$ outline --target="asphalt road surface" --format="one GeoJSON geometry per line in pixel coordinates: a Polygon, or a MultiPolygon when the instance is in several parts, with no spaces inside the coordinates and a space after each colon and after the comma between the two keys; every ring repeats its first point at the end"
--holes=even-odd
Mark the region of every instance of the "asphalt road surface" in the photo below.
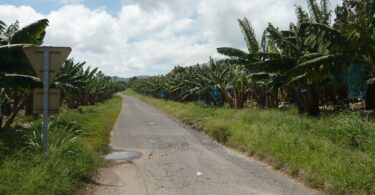
{"type": "Polygon", "coordinates": [[[133,97],[124,96],[122,111],[113,130],[111,140],[111,148],[118,150],[126,150],[137,151],[143,154],[141,158],[128,161],[115,161],[100,169],[98,175],[93,179],[94,187],[91,187],[90,194],[106,194],[167,195],[211,195],[228,194],[232,195],[271,194],[284,194],[288,195],[297,194],[314,194],[314,192],[284,175],[274,171],[266,165],[246,157],[211,140],[205,135],[179,123],[167,115],[133,97]]]}

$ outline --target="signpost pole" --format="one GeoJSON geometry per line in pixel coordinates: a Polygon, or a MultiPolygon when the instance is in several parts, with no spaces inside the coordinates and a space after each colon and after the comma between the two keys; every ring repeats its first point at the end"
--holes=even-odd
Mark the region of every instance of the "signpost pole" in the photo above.
{"type": "Polygon", "coordinates": [[[43,89],[37,88],[33,90],[34,97],[33,104],[33,112],[36,114],[43,114],[42,127],[42,150],[46,157],[48,153],[48,128],[49,113],[56,113],[60,105],[59,94],[60,94],[58,89],[49,89],[49,86],[53,80],[57,75],[62,65],[68,56],[71,51],[71,47],[49,47],[29,46],[25,46],[23,50],[31,65],[35,71],[37,75],[42,81],[43,85],[43,89]],[[51,90],[54,94],[49,94],[51,90]]]}
{"type": "Polygon", "coordinates": [[[50,57],[49,53],[50,53],[48,48],[44,48],[44,59],[43,78],[43,124],[42,128],[43,136],[43,150],[46,155],[47,155],[48,151],[48,106],[49,100],[48,96],[49,82],[49,57],[50,57]]]}

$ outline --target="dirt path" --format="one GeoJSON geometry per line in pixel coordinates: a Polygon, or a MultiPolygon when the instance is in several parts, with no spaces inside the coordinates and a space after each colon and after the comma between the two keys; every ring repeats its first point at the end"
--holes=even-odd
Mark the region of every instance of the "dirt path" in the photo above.
{"type": "Polygon", "coordinates": [[[262,163],[252,160],[217,143],[212,141],[206,136],[175,121],[165,114],[133,97],[125,96],[122,111],[112,133],[111,144],[113,149],[139,151],[144,155],[140,158],[129,161],[121,161],[113,162],[106,167],[100,169],[93,186],[89,194],[136,194],[185,195],[208,194],[206,195],[231,194],[237,195],[248,194],[313,194],[313,192],[285,176],[274,172],[262,163]]]}

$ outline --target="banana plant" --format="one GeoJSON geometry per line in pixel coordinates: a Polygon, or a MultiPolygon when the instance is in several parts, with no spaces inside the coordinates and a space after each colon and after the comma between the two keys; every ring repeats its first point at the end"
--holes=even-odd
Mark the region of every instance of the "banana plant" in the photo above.
{"type": "MultiPolygon", "coordinates": [[[[40,80],[36,77],[23,52],[22,48],[27,45],[31,44],[38,45],[42,44],[45,33],[45,29],[48,25],[48,20],[44,19],[35,22],[20,29],[17,21],[7,27],[4,22],[0,22],[0,87],[4,94],[2,97],[7,97],[6,103],[0,109],[4,109],[2,113],[4,114],[2,119],[6,116],[6,122],[1,121],[0,129],[9,129],[20,110],[24,108],[25,106],[29,108],[28,104],[30,104],[31,93],[32,89],[40,84],[40,80]]],[[[1,102],[5,102],[2,98],[1,102]]]]}
{"type": "Polygon", "coordinates": [[[79,104],[79,94],[82,89],[84,85],[84,76],[82,75],[83,71],[83,67],[86,63],[76,63],[75,64],[74,59],[69,59],[65,61],[60,70],[59,74],[56,78],[55,76],[54,82],[55,86],[56,86],[61,89],[62,97],[62,98],[67,104],[69,108],[78,108],[79,104]]]}
{"type": "Polygon", "coordinates": [[[304,63],[307,66],[316,66],[327,62],[334,64],[345,64],[347,69],[353,64],[360,64],[364,66],[368,87],[366,99],[366,108],[371,109],[375,108],[375,56],[375,24],[374,20],[375,8],[374,9],[375,3],[373,0],[360,0],[356,1],[350,0],[344,0],[342,5],[337,7],[336,12],[337,17],[333,26],[330,26],[326,24],[308,23],[303,24],[303,31],[308,38],[307,40],[313,45],[317,45],[320,49],[318,54],[304,63]]]}
{"type": "Polygon", "coordinates": [[[117,83],[113,83],[110,78],[96,68],[92,68],[89,66],[85,67],[87,62],[74,62],[74,59],[67,59],[60,70],[59,74],[54,80],[53,84],[61,89],[62,93],[62,98],[69,108],[77,108],[82,105],[93,105],[98,102],[102,102],[111,97],[115,93],[124,89],[124,85],[117,83]]]}
{"type": "Polygon", "coordinates": [[[317,91],[320,84],[324,82],[338,70],[341,64],[332,64],[330,60],[336,57],[330,56],[318,63],[312,63],[312,59],[319,55],[320,47],[309,40],[309,37],[305,35],[304,26],[307,23],[315,23],[321,25],[329,25],[330,21],[330,13],[327,0],[321,0],[320,6],[316,0],[308,0],[310,15],[299,6],[296,7],[297,20],[297,24],[291,24],[288,30],[281,31],[270,23],[266,30],[262,42],[263,51],[257,54],[262,59],[257,63],[253,63],[253,68],[260,72],[273,73],[269,77],[274,79],[272,83],[277,87],[284,86],[293,98],[301,113],[306,113],[309,115],[319,115],[319,95],[317,91]]]}

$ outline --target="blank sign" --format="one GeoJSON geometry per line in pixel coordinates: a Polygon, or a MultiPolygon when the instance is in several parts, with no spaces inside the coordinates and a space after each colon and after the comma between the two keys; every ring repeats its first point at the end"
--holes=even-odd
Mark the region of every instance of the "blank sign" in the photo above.
{"type": "MultiPolygon", "coordinates": [[[[55,88],[50,88],[49,91],[49,96],[48,109],[50,114],[54,114],[58,112],[60,107],[60,90],[55,88]]],[[[35,88],[33,92],[33,112],[36,114],[42,114],[43,112],[43,89],[41,88],[35,88]]]]}

